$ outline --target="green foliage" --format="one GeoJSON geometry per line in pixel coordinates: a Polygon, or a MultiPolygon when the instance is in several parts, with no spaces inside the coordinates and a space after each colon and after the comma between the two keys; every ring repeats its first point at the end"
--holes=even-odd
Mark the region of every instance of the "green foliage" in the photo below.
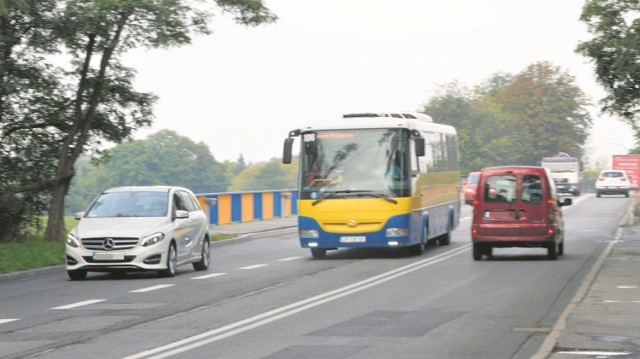
{"type": "Polygon", "coordinates": [[[197,144],[173,131],[163,130],[149,136],[145,139],[126,142],[115,147],[109,151],[109,159],[98,166],[91,165],[85,161],[83,166],[78,169],[73,185],[67,198],[68,212],[74,212],[84,210],[91,200],[104,189],[115,186],[136,185],[174,185],[187,187],[196,193],[221,192],[225,191],[229,182],[225,168],[211,154],[208,147],[202,143],[197,144]]]}
{"type": "Polygon", "coordinates": [[[588,104],[583,93],[575,86],[573,78],[545,61],[530,66],[515,76],[504,74],[496,74],[483,84],[471,91],[455,82],[445,85],[423,108],[424,112],[432,116],[436,122],[451,124],[458,129],[461,158],[461,171],[463,175],[487,166],[508,165],[537,165],[542,157],[552,155],[562,150],[580,158],[591,120],[585,108],[588,104]]]}
{"type": "Polygon", "coordinates": [[[296,188],[297,184],[297,160],[292,164],[282,164],[280,158],[274,158],[266,163],[260,163],[255,165],[249,166],[233,178],[228,191],[245,191],[268,190],[296,188]]]}
{"type": "Polygon", "coordinates": [[[589,0],[584,6],[580,20],[586,23],[589,31],[594,37],[590,40],[582,42],[577,46],[576,51],[593,61],[595,65],[595,74],[598,81],[604,87],[608,94],[602,101],[603,111],[622,117],[631,125],[635,132],[636,140],[640,139],[640,124],[637,119],[640,114],[640,97],[638,91],[640,75],[640,20],[638,16],[639,4],[638,0],[589,0]]]}
{"type": "Polygon", "coordinates": [[[501,106],[502,111],[511,117],[522,137],[522,144],[524,151],[520,163],[524,164],[535,165],[542,157],[552,155],[560,151],[569,153],[579,158],[583,155],[582,147],[586,141],[591,123],[591,118],[586,108],[589,104],[584,93],[575,85],[575,81],[572,76],[547,62],[540,62],[529,66],[514,78],[513,82],[501,90],[496,97],[501,106]]]}

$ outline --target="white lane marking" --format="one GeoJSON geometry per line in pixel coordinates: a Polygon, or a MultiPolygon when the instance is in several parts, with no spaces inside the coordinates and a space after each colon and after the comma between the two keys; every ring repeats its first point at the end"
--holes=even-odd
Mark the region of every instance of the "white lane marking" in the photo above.
{"type": "Polygon", "coordinates": [[[140,293],[147,292],[155,290],[157,290],[169,287],[174,286],[174,284],[166,284],[162,285],[158,285],[149,287],[130,291],[132,293],[140,293]]]}
{"type": "Polygon", "coordinates": [[[637,289],[638,287],[639,286],[634,286],[630,285],[632,286],[618,286],[615,288],[622,289],[637,289]]]}
{"type": "Polygon", "coordinates": [[[268,266],[268,264],[255,264],[257,265],[252,265],[244,267],[242,267],[237,269],[244,270],[249,270],[258,268],[266,266],[268,266]]]}
{"type": "Polygon", "coordinates": [[[472,219],[472,217],[470,216],[466,216],[468,217],[464,217],[460,218],[460,221],[463,221],[472,219]]]}
{"type": "Polygon", "coordinates": [[[199,276],[193,277],[189,279],[206,279],[221,276],[228,274],[226,273],[214,273],[210,274],[199,276]]]}
{"type": "Polygon", "coordinates": [[[0,324],[10,323],[9,322],[20,320],[16,318],[14,319],[0,319],[0,324]]]}
{"type": "Polygon", "coordinates": [[[640,303],[640,300],[631,300],[627,301],[617,300],[603,300],[603,303],[640,303]]]}
{"type": "Polygon", "coordinates": [[[93,304],[105,301],[108,299],[91,299],[93,300],[88,300],[80,302],[70,304],[51,308],[49,309],[56,309],[54,310],[61,309],[71,309],[79,307],[93,304]]]}
{"type": "Polygon", "coordinates": [[[292,256],[294,257],[289,257],[280,259],[277,261],[288,261],[295,260],[301,258],[303,258],[303,256],[292,256]]]}
{"type": "Polygon", "coordinates": [[[560,351],[555,353],[557,354],[572,355],[585,355],[601,357],[602,358],[610,356],[615,356],[628,355],[632,353],[628,352],[620,352],[600,351],[560,351]]]}
{"type": "Polygon", "coordinates": [[[412,263],[407,265],[334,290],[266,312],[240,321],[165,345],[123,358],[125,359],[135,359],[146,358],[161,359],[184,352],[252,329],[315,307],[364,290],[440,262],[468,251],[471,245],[467,244],[442,254],[412,263]]]}

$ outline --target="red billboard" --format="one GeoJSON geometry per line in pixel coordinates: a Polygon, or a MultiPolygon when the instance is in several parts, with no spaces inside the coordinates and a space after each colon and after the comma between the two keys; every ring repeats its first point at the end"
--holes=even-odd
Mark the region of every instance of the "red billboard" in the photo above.
{"type": "Polygon", "coordinates": [[[640,177],[640,155],[612,155],[612,169],[625,170],[630,180],[630,187],[634,189],[638,189],[638,181],[640,177]]]}

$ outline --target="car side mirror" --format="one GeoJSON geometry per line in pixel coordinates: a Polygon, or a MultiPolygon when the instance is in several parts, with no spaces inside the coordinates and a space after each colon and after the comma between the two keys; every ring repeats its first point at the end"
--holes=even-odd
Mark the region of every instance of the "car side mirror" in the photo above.
{"type": "Polygon", "coordinates": [[[176,210],[175,213],[174,218],[189,218],[189,212],[184,210],[176,210]]]}
{"type": "Polygon", "coordinates": [[[77,220],[79,220],[83,218],[85,214],[85,212],[77,212],[74,214],[74,218],[77,220]]]}
{"type": "Polygon", "coordinates": [[[564,198],[564,200],[562,201],[558,201],[559,205],[562,206],[567,206],[572,205],[572,199],[570,198],[564,198]]]}

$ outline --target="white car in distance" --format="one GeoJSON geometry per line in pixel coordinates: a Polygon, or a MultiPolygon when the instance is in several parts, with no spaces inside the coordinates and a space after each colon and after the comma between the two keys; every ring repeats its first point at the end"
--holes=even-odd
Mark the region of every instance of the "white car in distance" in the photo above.
{"type": "Polygon", "coordinates": [[[599,175],[595,183],[596,196],[615,194],[624,195],[625,197],[629,197],[630,185],[630,181],[625,170],[602,170],[599,175]]]}

